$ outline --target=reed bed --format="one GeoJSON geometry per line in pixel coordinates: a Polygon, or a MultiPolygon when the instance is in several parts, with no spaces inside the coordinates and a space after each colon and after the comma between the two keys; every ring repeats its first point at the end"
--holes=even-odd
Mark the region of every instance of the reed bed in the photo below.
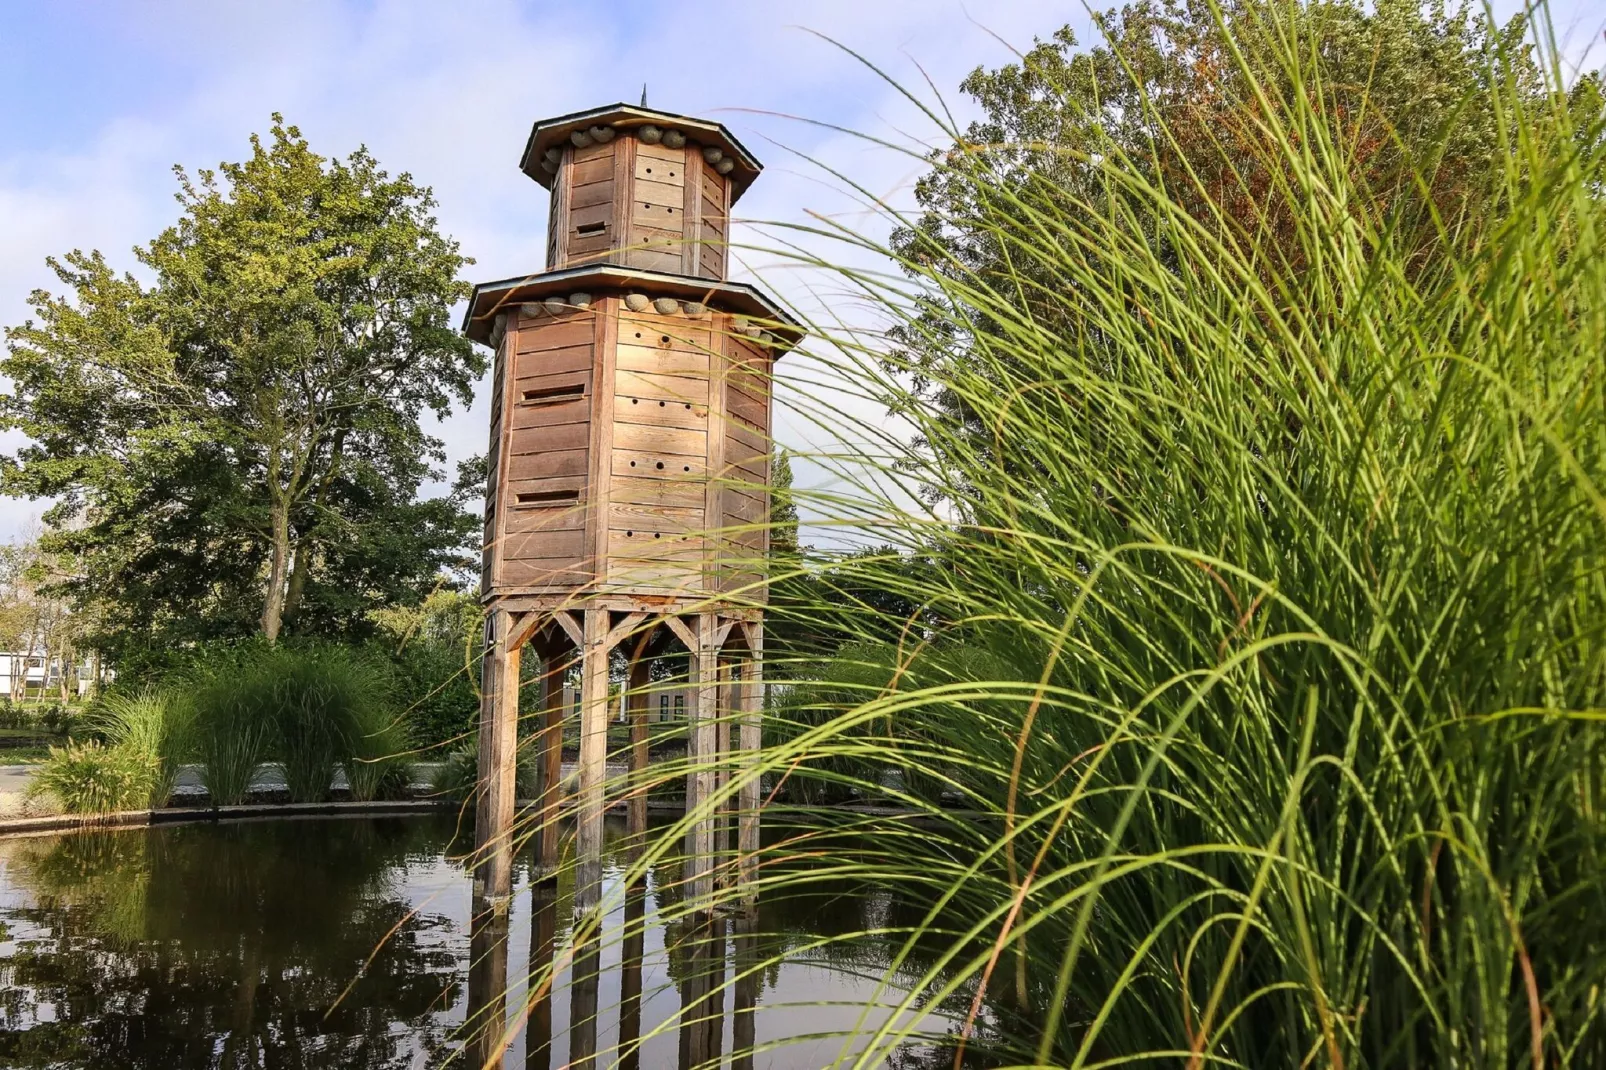
{"type": "MultiPolygon", "coordinates": [[[[1007,182],[958,153],[937,166],[969,192],[966,222],[1009,269],[979,272],[916,235],[888,247],[823,225],[795,240],[844,242],[843,263],[876,253],[898,269],[879,274],[811,260],[891,331],[815,324],[809,371],[891,402],[905,425],[894,434],[821,404],[815,415],[842,443],[811,458],[837,474],[830,492],[796,491],[806,515],[885,551],[770,559],[770,632],[837,639],[770,645],[767,747],[754,764],[738,753],[709,808],[733,803],[745,777],[761,776],[768,837],[756,862],[761,900],[854,881],[888,892],[896,915],[823,940],[847,953],[874,935],[894,1004],[946,1023],[924,1041],[934,1065],[1458,1067],[1606,1066],[1606,828],[1602,816],[1606,508],[1602,365],[1606,335],[1606,164],[1599,107],[1580,113],[1556,64],[1538,66],[1544,87],[1519,86],[1510,54],[1492,50],[1474,109],[1495,119],[1503,163],[1476,212],[1444,215],[1427,159],[1405,158],[1385,196],[1354,163],[1312,42],[1267,4],[1258,37],[1237,51],[1254,174],[1235,173],[1241,154],[1195,172],[1161,167],[1111,140],[1052,146],[1082,180],[1007,182]],[[1219,183],[1252,180],[1265,213],[1229,214],[1219,183]],[[884,599],[840,598],[844,588],[887,592],[884,599]]],[[[886,1025],[867,1012],[840,1065],[873,1066],[916,1036],[917,1014],[886,1025]]],[[[680,850],[685,822],[643,846],[633,873],[680,850]]],[[[1172,134],[1159,108],[1144,115],[1158,157],[1172,134]]],[[[598,911],[598,938],[627,939],[598,911]]],[[[670,761],[652,768],[665,783],[686,772],[670,761]]]]}

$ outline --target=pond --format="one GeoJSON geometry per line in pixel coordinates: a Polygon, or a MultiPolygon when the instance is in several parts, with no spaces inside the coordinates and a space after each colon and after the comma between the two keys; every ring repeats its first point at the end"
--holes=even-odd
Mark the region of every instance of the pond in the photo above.
{"type": "MultiPolygon", "coordinates": [[[[456,813],[396,817],[285,818],[82,832],[0,840],[0,1067],[480,1067],[503,990],[508,1067],[560,1068],[594,1051],[596,1066],[798,1068],[827,1066],[859,1048],[845,1034],[887,1020],[901,991],[880,985],[891,946],[873,937],[839,938],[873,928],[891,905],[864,891],[762,902],[756,916],[659,923],[659,911],[675,900],[676,874],[658,866],[628,895],[621,884],[626,845],[621,829],[610,826],[603,896],[615,905],[599,941],[572,946],[572,886],[531,881],[528,860],[520,859],[514,903],[504,921],[473,912],[456,813]],[[528,1000],[528,978],[554,977],[528,1000]]],[[[907,1045],[876,1065],[923,1066],[940,1056],[936,1048],[907,1045]]],[[[939,1037],[950,1023],[935,1013],[917,1024],[939,1037]]]]}

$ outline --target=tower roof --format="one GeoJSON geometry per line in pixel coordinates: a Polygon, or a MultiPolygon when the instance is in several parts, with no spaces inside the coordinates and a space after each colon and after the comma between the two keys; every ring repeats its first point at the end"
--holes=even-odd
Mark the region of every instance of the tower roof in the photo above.
{"type": "Polygon", "coordinates": [[[762,170],[762,165],[723,124],[620,102],[534,122],[520,165],[527,175],[545,187],[551,188],[553,175],[541,167],[542,156],[547,150],[567,143],[572,135],[584,132],[595,126],[629,130],[645,126],[655,126],[664,130],[678,130],[691,140],[708,147],[717,148],[736,165],[730,172],[731,202],[735,202],[762,170]]]}

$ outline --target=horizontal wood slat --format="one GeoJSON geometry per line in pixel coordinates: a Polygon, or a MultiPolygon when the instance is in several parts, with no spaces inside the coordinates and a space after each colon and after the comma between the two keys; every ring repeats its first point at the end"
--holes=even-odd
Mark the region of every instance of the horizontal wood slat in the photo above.
{"type": "Polygon", "coordinates": [[[611,180],[613,171],[613,161],[611,155],[603,159],[592,159],[574,165],[570,175],[573,187],[592,184],[605,180],[611,180]]]}
{"type": "Polygon", "coordinates": [[[631,504],[654,508],[684,509],[702,512],[705,502],[705,485],[701,481],[689,482],[678,482],[660,479],[621,477],[615,474],[610,485],[610,499],[613,504],[631,504]]]}
{"type": "Polygon", "coordinates": [[[603,204],[611,204],[614,198],[614,184],[610,176],[609,178],[576,186],[572,188],[570,204],[571,210],[603,204]]]}
{"type": "Polygon", "coordinates": [[[627,266],[643,270],[662,272],[678,272],[681,262],[679,253],[666,250],[660,244],[650,248],[638,248],[629,250],[622,255],[627,266]]]}
{"type": "Polygon", "coordinates": [[[615,449],[613,453],[611,471],[616,476],[683,481],[700,481],[706,476],[706,458],[661,454],[615,449]]]}
{"type": "Polygon", "coordinates": [[[587,470],[586,461],[588,451],[583,449],[516,454],[508,458],[507,465],[509,475],[510,493],[516,489],[514,485],[518,481],[563,476],[584,476],[587,470]]]}
{"type": "Polygon", "coordinates": [[[670,346],[630,344],[620,344],[617,348],[616,367],[621,370],[695,377],[707,377],[710,365],[710,353],[683,343],[670,346]]]}
{"type": "Polygon", "coordinates": [[[615,561],[609,564],[606,583],[607,588],[627,588],[634,591],[686,594],[698,592],[707,589],[702,569],[683,568],[656,562],[615,561]]]}
{"type": "Polygon", "coordinates": [[[516,353],[522,355],[580,346],[591,348],[594,331],[593,314],[588,312],[575,312],[556,318],[523,316],[524,329],[520,329],[516,353]]]}
{"type": "Polygon", "coordinates": [[[562,558],[556,559],[522,560],[503,560],[498,571],[498,583],[505,586],[537,588],[565,588],[579,586],[590,582],[593,576],[591,561],[583,558],[562,558]]]}
{"type": "Polygon", "coordinates": [[[655,228],[666,236],[673,235],[676,239],[683,240],[684,234],[682,227],[685,218],[681,207],[674,203],[667,204],[660,200],[653,200],[643,191],[637,190],[632,201],[630,218],[634,224],[646,228],[655,228]]]}
{"type": "MultiPolygon", "coordinates": [[[[509,442],[509,452],[514,456],[561,451],[584,451],[589,447],[590,425],[585,422],[569,422],[542,424],[537,419],[531,419],[528,426],[517,427],[509,442]]],[[[545,407],[530,407],[522,411],[521,415],[537,417],[547,411],[545,407]]]]}
{"type": "Polygon", "coordinates": [[[710,352],[712,337],[711,327],[708,323],[675,316],[654,316],[621,314],[619,325],[619,340],[621,344],[677,348],[706,354],[710,352]]]}
{"type": "Polygon", "coordinates": [[[611,529],[608,534],[608,551],[610,560],[653,562],[664,562],[700,568],[705,551],[705,540],[700,536],[642,529],[619,530],[611,529]]]}
{"type": "Polygon", "coordinates": [[[591,406],[589,397],[583,396],[575,399],[555,403],[514,405],[509,427],[515,432],[533,428],[546,428],[574,424],[589,428],[591,406]]]}
{"type": "Polygon", "coordinates": [[[706,405],[663,399],[619,394],[614,397],[615,411],[622,418],[639,423],[706,431],[708,420],[708,410],[706,405]]]}
{"type": "Polygon", "coordinates": [[[653,426],[629,422],[617,422],[614,429],[613,444],[616,450],[638,451],[643,453],[685,456],[706,459],[707,449],[706,431],[653,426]]]}
{"type": "Polygon", "coordinates": [[[702,508],[677,508],[660,505],[636,505],[617,502],[610,503],[608,514],[609,529],[683,533],[697,533],[705,530],[704,514],[702,508]]]}
{"type": "Polygon", "coordinates": [[[636,154],[638,162],[645,160],[660,161],[672,165],[677,174],[683,173],[686,157],[685,150],[681,148],[672,148],[659,144],[649,144],[638,140],[636,147],[636,154]]]}
{"type": "Polygon", "coordinates": [[[563,372],[589,372],[592,368],[594,348],[591,344],[578,344],[527,351],[516,355],[513,362],[515,377],[551,374],[563,372]]]}
{"type": "MultiPolygon", "coordinates": [[[[569,220],[569,229],[572,234],[578,234],[580,227],[590,224],[611,222],[612,216],[612,205],[611,201],[583,207],[575,207],[571,209],[569,220]]],[[[585,237],[590,235],[579,235],[585,237]]]]}
{"type": "Polygon", "coordinates": [[[616,393],[639,398],[706,406],[709,400],[707,379],[627,371],[618,371],[616,378],[616,393]]]}
{"type": "Polygon", "coordinates": [[[583,528],[554,530],[530,533],[520,532],[510,532],[504,536],[504,558],[510,561],[568,559],[577,561],[585,554],[587,547],[587,533],[583,528]]]}

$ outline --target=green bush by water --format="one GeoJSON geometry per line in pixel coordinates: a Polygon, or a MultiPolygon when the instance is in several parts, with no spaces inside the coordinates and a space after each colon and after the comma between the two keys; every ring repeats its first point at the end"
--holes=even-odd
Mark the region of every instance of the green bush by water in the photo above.
{"type": "Polygon", "coordinates": [[[100,699],[85,717],[85,727],[98,739],[51,748],[49,756],[34,774],[29,789],[54,796],[68,813],[98,813],[124,809],[144,809],[165,806],[172,793],[180,762],[185,760],[192,745],[192,706],[173,692],[149,688],[133,694],[113,692],[100,699]]]}
{"type": "Polygon", "coordinates": [[[147,688],[133,694],[112,692],[102,698],[88,717],[89,727],[116,748],[126,748],[143,757],[156,770],[147,806],[158,807],[166,805],[172,793],[180,764],[188,758],[194,746],[194,706],[185,696],[172,690],[147,688]]]}
{"type": "Polygon", "coordinates": [[[33,772],[26,791],[30,797],[48,796],[57,800],[66,812],[76,814],[98,814],[148,808],[160,792],[163,779],[159,760],[134,745],[106,745],[98,740],[50,748],[49,758],[33,772]]]}
{"type": "Polygon", "coordinates": [[[345,767],[355,797],[372,799],[398,782],[397,764],[405,757],[408,739],[397,718],[391,677],[382,659],[339,645],[251,645],[220,649],[185,675],[194,692],[196,747],[207,789],[216,805],[230,805],[243,801],[258,766],[269,760],[281,764],[290,798],[298,803],[327,800],[335,768],[345,767]]]}

